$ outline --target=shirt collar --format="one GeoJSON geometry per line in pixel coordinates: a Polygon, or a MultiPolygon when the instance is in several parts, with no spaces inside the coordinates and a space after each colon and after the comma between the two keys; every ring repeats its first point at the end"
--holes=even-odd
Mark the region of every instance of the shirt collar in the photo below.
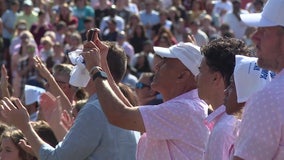
{"type": "Polygon", "coordinates": [[[212,130],[215,124],[219,119],[225,112],[225,107],[226,106],[222,105],[215,110],[209,115],[208,116],[205,120],[205,122],[204,122],[207,127],[211,130],[212,130]]]}

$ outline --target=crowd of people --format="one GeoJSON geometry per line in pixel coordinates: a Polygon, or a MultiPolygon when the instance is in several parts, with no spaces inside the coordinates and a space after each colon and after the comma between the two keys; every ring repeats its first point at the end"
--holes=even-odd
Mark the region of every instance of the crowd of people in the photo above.
{"type": "Polygon", "coordinates": [[[203,160],[246,160],[250,159],[265,160],[271,159],[276,160],[284,159],[283,140],[284,121],[282,105],[284,97],[283,75],[284,59],[284,39],[283,0],[143,0],[139,1],[133,0],[9,0],[1,1],[0,16],[0,62],[1,66],[0,93],[0,159],[17,160],[97,159],[138,160],[152,159],[203,160]]]}

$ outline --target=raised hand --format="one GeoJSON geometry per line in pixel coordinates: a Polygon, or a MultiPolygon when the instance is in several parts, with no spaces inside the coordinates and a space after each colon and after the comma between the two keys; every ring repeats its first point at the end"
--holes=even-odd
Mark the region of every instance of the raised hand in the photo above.
{"type": "Polygon", "coordinates": [[[44,92],[40,97],[40,113],[47,122],[51,125],[55,123],[59,123],[60,120],[61,110],[60,102],[59,97],[55,97],[49,92],[44,92]]]}
{"type": "Polygon", "coordinates": [[[66,128],[68,130],[71,128],[74,122],[74,120],[66,110],[65,109],[61,115],[61,119],[60,117],[61,121],[61,123],[65,129],[66,128]]]}
{"type": "Polygon", "coordinates": [[[33,151],[31,146],[27,144],[26,140],[22,139],[19,141],[19,146],[25,151],[30,154],[34,156],[36,156],[34,152],[33,151]]]}
{"type": "Polygon", "coordinates": [[[34,65],[36,69],[40,74],[43,78],[47,79],[51,77],[49,76],[52,76],[50,72],[49,71],[46,66],[38,56],[35,56],[34,59],[34,65]]]}
{"type": "Polygon", "coordinates": [[[18,98],[16,98],[13,101],[6,97],[4,97],[2,101],[1,108],[0,106],[1,113],[3,117],[8,124],[16,126],[18,128],[23,131],[24,130],[28,128],[29,124],[29,120],[30,118],[28,113],[26,109],[22,104],[18,98]]]}
{"type": "Polygon", "coordinates": [[[93,66],[101,66],[101,52],[97,45],[94,43],[97,41],[99,41],[98,36],[99,30],[97,29],[95,29],[95,34],[94,32],[93,40],[88,42],[84,44],[84,48],[82,54],[82,55],[84,58],[86,64],[86,68],[90,71],[93,66]]]}
{"type": "Polygon", "coordinates": [[[187,42],[189,42],[193,44],[197,45],[197,43],[195,38],[190,32],[187,37],[187,42]]]}

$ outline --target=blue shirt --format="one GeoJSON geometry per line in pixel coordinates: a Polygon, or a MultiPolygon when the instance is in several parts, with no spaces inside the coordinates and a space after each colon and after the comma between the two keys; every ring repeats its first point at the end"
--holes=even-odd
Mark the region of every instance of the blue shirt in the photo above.
{"type": "Polygon", "coordinates": [[[121,129],[110,124],[102,110],[98,100],[96,94],[91,96],[86,104],[80,111],[72,127],[67,134],[62,142],[61,142],[54,148],[48,145],[42,145],[40,149],[40,159],[45,160],[135,160],[136,147],[137,143],[133,131],[121,129]]]}
{"type": "Polygon", "coordinates": [[[74,16],[78,18],[78,28],[77,28],[79,32],[83,31],[85,28],[84,24],[84,20],[87,16],[88,17],[94,18],[95,14],[95,13],[94,9],[90,6],[86,5],[88,6],[86,6],[82,8],[78,8],[76,5],[73,9],[72,12],[74,16]]]}
{"type": "MultiPolygon", "coordinates": [[[[2,16],[2,20],[3,24],[4,24],[9,28],[13,29],[15,28],[15,24],[17,19],[17,14],[11,10],[6,10],[2,16]]],[[[3,38],[12,39],[13,35],[13,33],[8,32],[8,31],[4,26],[3,28],[3,38]]]]}
{"type": "MultiPolygon", "coordinates": [[[[157,11],[153,10],[152,9],[151,13],[147,13],[145,10],[141,10],[139,14],[140,14],[140,19],[143,25],[150,25],[152,26],[159,23],[160,21],[159,13],[157,11]]],[[[146,34],[148,38],[151,38],[151,28],[150,28],[146,30],[146,34]]]]}

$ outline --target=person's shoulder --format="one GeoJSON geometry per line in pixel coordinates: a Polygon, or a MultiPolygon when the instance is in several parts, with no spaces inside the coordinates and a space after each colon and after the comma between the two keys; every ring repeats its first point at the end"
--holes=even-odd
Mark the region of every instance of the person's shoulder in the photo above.
{"type": "Polygon", "coordinates": [[[78,118],[81,117],[84,119],[89,119],[89,118],[93,119],[93,118],[97,117],[96,120],[99,117],[105,117],[104,113],[103,112],[98,99],[91,99],[93,100],[88,100],[86,104],[82,108],[79,113],[78,118]]]}
{"type": "Polygon", "coordinates": [[[10,14],[12,14],[12,11],[9,9],[7,9],[7,11],[6,9],[2,15],[3,16],[1,17],[6,16],[10,14]]]}
{"type": "Polygon", "coordinates": [[[117,15],[115,15],[115,20],[120,21],[125,21],[121,16],[117,15]]]}
{"type": "Polygon", "coordinates": [[[155,15],[159,15],[159,12],[155,10],[153,10],[152,9],[151,14],[155,15]]]}
{"type": "Polygon", "coordinates": [[[146,11],[144,10],[140,10],[142,11],[139,11],[140,16],[143,15],[147,14],[146,13],[146,11]]]}
{"type": "Polygon", "coordinates": [[[35,18],[38,18],[38,12],[34,11],[33,10],[31,16],[35,18]]]}
{"type": "Polygon", "coordinates": [[[23,17],[24,16],[24,12],[22,11],[18,12],[17,15],[18,19],[19,17],[23,17]]]}
{"type": "Polygon", "coordinates": [[[86,10],[90,12],[94,12],[94,8],[89,5],[86,5],[85,7],[85,11],[86,10]]]}
{"type": "Polygon", "coordinates": [[[127,76],[127,80],[129,81],[133,81],[131,82],[136,83],[138,80],[138,78],[134,75],[130,73],[129,73],[125,76],[127,76]]]}
{"type": "Polygon", "coordinates": [[[110,20],[110,16],[104,16],[102,19],[102,23],[103,21],[106,22],[110,20]]]}

